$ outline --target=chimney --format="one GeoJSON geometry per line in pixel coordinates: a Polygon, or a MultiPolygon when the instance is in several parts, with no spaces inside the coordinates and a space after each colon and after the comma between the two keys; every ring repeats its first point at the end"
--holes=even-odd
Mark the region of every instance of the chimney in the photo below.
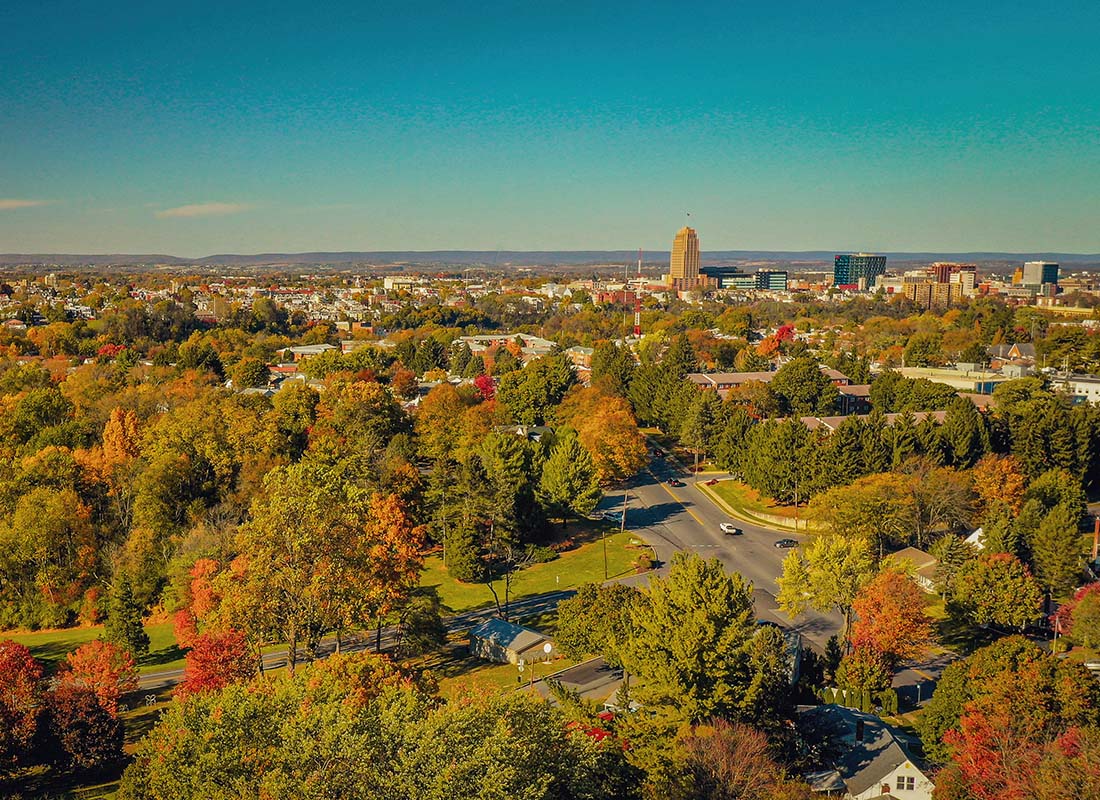
{"type": "Polygon", "coordinates": [[[863,742],[864,738],[864,731],[865,723],[863,719],[857,719],[856,723],[855,742],[863,742]]]}

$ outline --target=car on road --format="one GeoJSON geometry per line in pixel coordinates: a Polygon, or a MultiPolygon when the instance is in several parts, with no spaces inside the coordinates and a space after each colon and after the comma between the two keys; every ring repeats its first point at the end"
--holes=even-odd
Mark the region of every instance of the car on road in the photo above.
{"type": "Polygon", "coordinates": [[[776,548],[785,549],[793,548],[798,546],[797,540],[790,538],[784,538],[776,541],[774,545],[776,548]]]}
{"type": "Polygon", "coordinates": [[[726,535],[742,535],[743,531],[738,527],[730,523],[721,523],[719,526],[720,530],[726,535]]]}
{"type": "Polygon", "coordinates": [[[717,478],[713,478],[706,481],[705,485],[709,486],[713,486],[717,484],[719,482],[717,478]]]}
{"type": "Polygon", "coordinates": [[[667,485],[673,487],[683,487],[685,484],[681,481],[675,478],[671,478],[667,481],[667,485]]]}
{"type": "Polygon", "coordinates": [[[608,510],[604,510],[601,515],[604,520],[615,522],[620,522],[622,518],[622,511],[608,510]]]}

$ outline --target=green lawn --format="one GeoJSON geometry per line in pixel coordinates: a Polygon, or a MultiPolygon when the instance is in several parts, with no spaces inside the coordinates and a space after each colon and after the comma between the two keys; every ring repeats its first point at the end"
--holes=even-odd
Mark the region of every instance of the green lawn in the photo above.
{"type": "MultiPolygon", "coordinates": [[[[87,627],[25,633],[0,634],[0,638],[13,640],[28,646],[35,657],[53,665],[63,660],[66,654],[86,643],[100,637],[103,630],[102,626],[87,627]]],[[[172,622],[148,624],[145,629],[150,639],[149,653],[138,660],[139,672],[148,672],[179,668],[184,665],[183,653],[176,645],[172,622]]]]}
{"type": "MultiPolygon", "coordinates": [[[[602,582],[604,578],[603,544],[597,539],[565,552],[555,561],[533,565],[517,572],[512,578],[510,598],[514,599],[559,590],[572,589],[589,582],[602,582]]],[[[462,583],[450,577],[438,555],[427,558],[421,580],[423,586],[436,588],[445,611],[456,613],[492,604],[493,596],[487,585],[462,583]]],[[[630,545],[632,533],[618,531],[606,537],[608,576],[613,577],[633,571],[632,563],[641,553],[649,553],[648,549],[630,545]]],[[[503,604],[504,580],[496,580],[494,585],[503,604]]]]}
{"type": "MultiPolygon", "coordinates": [[[[729,480],[724,480],[709,488],[723,500],[736,510],[742,510],[750,514],[766,514],[790,518],[792,523],[796,515],[796,509],[792,506],[783,506],[775,504],[771,501],[761,497],[759,493],[739,481],[729,480]]],[[[803,517],[806,509],[800,509],[803,517]]]]}

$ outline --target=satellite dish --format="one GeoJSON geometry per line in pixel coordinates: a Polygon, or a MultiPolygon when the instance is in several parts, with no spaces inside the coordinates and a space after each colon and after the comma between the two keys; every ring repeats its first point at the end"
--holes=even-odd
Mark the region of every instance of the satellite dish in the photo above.
{"type": "Polygon", "coordinates": [[[521,660],[518,665],[518,670],[521,674],[524,671],[525,667],[524,668],[524,664],[521,660]]]}
{"type": "Polygon", "coordinates": [[[550,642],[546,642],[543,647],[543,652],[547,654],[549,654],[552,650],[552,645],[550,642]]]}

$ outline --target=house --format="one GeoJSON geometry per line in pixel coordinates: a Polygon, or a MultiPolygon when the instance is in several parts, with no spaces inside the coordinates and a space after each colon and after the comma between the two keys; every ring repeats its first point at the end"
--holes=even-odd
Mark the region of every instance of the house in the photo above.
{"type": "Polygon", "coordinates": [[[891,559],[900,562],[910,562],[913,571],[911,576],[916,584],[929,594],[937,594],[936,583],[936,574],[938,566],[938,560],[933,556],[915,547],[908,547],[891,555],[891,559]]]}
{"type": "Polygon", "coordinates": [[[304,359],[330,351],[338,349],[333,345],[325,343],[325,344],[306,345],[284,348],[274,351],[278,354],[290,354],[294,362],[298,362],[304,359]]]}
{"type": "Polygon", "coordinates": [[[545,635],[533,629],[514,624],[498,618],[492,618],[479,624],[469,631],[469,650],[472,655],[492,662],[518,664],[521,660],[527,663],[550,660],[555,652],[551,640],[545,635]]]}
{"type": "Polygon", "coordinates": [[[875,715],[831,704],[815,706],[802,706],[797,709],[797,723],[804,743],[809,751],[818,753],[821,764],[802,776],[817,794],[847,800],[880,800],[885,797],[900,800],[931,800],[935,785],[908,750],[905,740],[892,728],[875,715]]]}
{"type": "Polygon", "coordinates": [[[987,348],[991,367],[996,368],[1007,362],[1020,361],[1034,363],[1036,356],[1035,344],[1031,343],[1016,343],[1012,344],[1004,344],[992,345],[987,348]]]}
{"type": "MultiPolygon", "coordinates": [[[[730,389],[738,387],[750,382],[770,383],[775,376],[777,372],[764,371],[760,372],[713,373],[692,373],[687,375],[686,379],[700,388],[716,389],[723,397],[730,389]]],[[[821,367],[821,371],[832,384],[837,387],[845,387],[851,384],[850,378],[835,369],[821,367]]]]}

